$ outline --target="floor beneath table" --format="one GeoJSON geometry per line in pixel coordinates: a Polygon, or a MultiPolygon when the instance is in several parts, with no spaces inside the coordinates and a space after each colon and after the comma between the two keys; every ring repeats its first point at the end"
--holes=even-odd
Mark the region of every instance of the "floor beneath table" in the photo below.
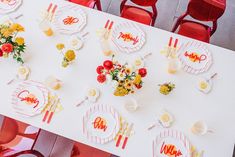
{"type": "MultiPolygon", "coordinates": [[[[38,151],[41,153],[46,157],[70,157],[75,142],[71,140],[43,130],[41,130],[37,140],[36,141],[34,146],[33,149],[38,151]]],[[[103,157],[118,157],[114,155],[109,156],[111,155],[108,153],[103,152],[97,149],[84,145],[80,143],[77,143],[78,148],[81,153],[80,155],[76,155],[72,157],[84,157],[84,153],[86,157],[100,157],[100,156],[96,154],[102,154],[103,157]],[[83,152],[86,151],[86,153],[83,152]],[[89,156],[86,155],[89,154],[89,156]]],[[[32,140],[28,141],[26,139],[28,138],[19,138],[18,144],[13,147],[16,148],[17,146],[17,150],[26,150],[31,149],[33,142],[32,140]]],[[[0,130],[2,125],[2,124],[4,117],[5,116],[0,115],[0,130]]],[[[31,157],[31,155],[24,155],[24,157],[31,157]]]]}
{"type": "MultiPolygon", "coordinates": [[[[218,20],[218,28],[216,32],[211,39],[211,43],[218,46],[227,48],[233,50],[235,50],[235,43],[234,45],[235,37],[235,1],[233,0],[227,0],[227,6],[226,11],[222,17],[218,20]]],[[[172,28],[176,19],[186,11],[187,5],[189,0],[158,0],[157,5],[158,12],[158,16],[156,22],[155,27],[163,29],[169,31],[171,31],[172,28]]],[[[120,7],[121,0],[101,0],[103,9],[103,11],[119,16],[120,14],[120,7]]]]}

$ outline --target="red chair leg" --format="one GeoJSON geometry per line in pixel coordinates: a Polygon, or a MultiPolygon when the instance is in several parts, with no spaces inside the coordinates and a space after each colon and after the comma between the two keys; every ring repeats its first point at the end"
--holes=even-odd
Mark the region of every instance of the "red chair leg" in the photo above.
{"type": "Polygon", "coordinates": [[[217,21],[213,21],[213,25],[212,29],[210,33],[211,36],[214,34],[217,29],[217,21]]]}
{"type": "Polygon", "coordinates": [[[120,7],[120,14],[121,14],[124,6],[127,1],[128,0],[122,0],[120,7]]]}
{"type": "Polygon", "coordinates": [[[175,32],[183,19],[188,15],[187,11],[186,13],[179,17],[176,22],[172,30],[172,32],[175,32]]]}
{"type": "Polygon", "coordinates": [[[44,157],[44,155],[42,155],[39,151],[35,150],[24,150],[26,151],[22,151],[12,155],[6,156],[4,157],[15,157],[25,155],[31,155],[29,154],[34,155],[37,157],[44,157]]]}
{"type": "Polygon", "coordinates": [[[158,12],[157,11],[156,6],[153,6],[153,14],[151,26],[154,26],[155,24],[155,23],[157,16],[158,12]]]}
{"type": "Polygon", "coordinates": [[[102,11],[101,3],[100,0],[97,0],[96,3],[97,9],[100,11],[102,11]]]}

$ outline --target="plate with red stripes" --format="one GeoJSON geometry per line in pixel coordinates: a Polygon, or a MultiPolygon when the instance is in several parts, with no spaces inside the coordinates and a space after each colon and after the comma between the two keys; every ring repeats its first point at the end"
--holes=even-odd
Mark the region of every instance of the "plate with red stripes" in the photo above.
{"type": "Polygon", "coordinates": [[[146,41],[145,36],[145,34],[141,28],[137,25],[133,23],[128,23],[122,23],[116,26],[113,31],[112,36],[112,40],[114,44],[121,52],[130,53],[140,50],[143,46],[146,41]]]}
{"type": "Polygon", "coordinates": [[[95,143],[97,143],[102,144],[107,143],[113,140],[117,134],[120,128],[120,117],[118,113],[112,106],[108,105],[102,105],[99,104],[95,105],[88,110],[83,118],[83,132],[87,139],[95,143]]]}
{"type": "Polygon", "coordinates": [[[22,0],[0,0],[0,14],[6,14],[14,11],[22,4],[22,0]]]}
{"type": "Polygon", "coordinates": [[[87,22],[86,15],[84,11],[77,5],[65,5],[67,6],[63,6],[55,13],[54,24],[57,29],[60,33],[66,34],[70,34],[70,35],[81,31],[85,26],[87,22]]]}
{"type": "Polygon", "coordinates": [[[210,50],[206,44],[200,42],[192,41],[191,41],[181,46],[178,51],[178,58],[182,65],[182,68],[185,72],[193,74],[199,74],[208,71],[213,63],[212,54],[210,50]]]}
{"type": "Polygon", "coordinates": [[[191,147],[189,140],[186,137],[182,132],[175,130],[170,130],[166,129],[168,130],[161,131],[159,135],[154,139],[152,145],[153,153],[153,157],[190,157],[191,155],[190,149],[191,147]]]}
{"type": "Polygon", "coordinates": [[[30,80],[20,83],[14,92],[12,96],[12,106],[15,112],[20,115],[28,117],[35,116],[42,113],[43,109],[44,109],[48,102],[48,96],[49,92],[45,87],[44,85],[38,82],[32,81],[33,80],[30,80]]]}

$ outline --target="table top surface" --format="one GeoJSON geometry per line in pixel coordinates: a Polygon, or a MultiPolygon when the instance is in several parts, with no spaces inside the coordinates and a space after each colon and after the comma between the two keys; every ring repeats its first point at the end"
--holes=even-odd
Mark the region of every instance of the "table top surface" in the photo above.
{"type": "MultiPolygon", "coordinates": [[[[55,46],[57,43],[66,42],[68,36],[59,34],[57,31],[53,37],[46,37],[39,28],[37,20],[41,11],[49,5],[50,1],[42,0],[38,1],[24,0],[22,6],[13,14],[18,14],[22,13],[23,15],[17,22],[25,26],[25,32],[21,34],[26,38],[27,48],[25,56],[26,63],[31,69],[30,80],[42,81],[50,75],[56,76],[63,81],[63,85],[62,89],[56,92],[61,99],[64,110],[54,116],[53,121],[48,125],[42,122],[42,116],[27,118],[16,115],[12,109],[11,104],[11,96],[18,83],[16,82],[10,85],[5,85],[9,80],[14,77],[16,69],[18,65],[10,60],[1,59],[0,64],[1,81],[0,82],[0,114],[28,123],[32,125],[77,141],[123,157],[138,156],[144,156],[148,157],[152,156],[152,142],[162,129],[160,128],[155,128],[150,131],[147,130],[148,126],[152,123],[155,118],[157,113],[161,108],[165,108],[174,115],[175,122],[171,128],[182,131],[188,138],[192,144],[196,146],[199,150],[205,150],[205,156],[213,157],[232,156],[235,137],[235,127],[234,123],[235,119],[234,109],[235,101],[234,96],[235,86],[234,84],[235,76],[232,68],[235,67],[235,54],[233,51],[208,44],[206,44],[212,52],[213,58],[213,64],[209,71],[200,76],[207,76],[217,72],[218,76],[214,79],[213,90],[208,94],[204,94],[198,91],[195,85],[199,76],[190,74],[181,71],[174,75],[168,74],[167,70],[167,59],[160,52],[168,43],[169,38],[172,36],[179,39],[180,44],[193,40],[179,35],[152,27],[136,23],[146,34],[146,38],[147,42],[141,50],[133,54],[117,53],[118,58],[131,60],[138,56],[143,55],[149,52],[154,53],[148,59],[146,63],[148,70],[148,75],[145,79],[143,88],[133,95],[125,97],[115,97],[108,91],[109,87],[98,84],[96,80],[96,75],[95,68],[108,58],[103,55],[100,45],[99,40],[96,34],[97,29],[102,28],[108,19],[113,20],[115,25],[124,22],[133,22],[128,20],[102,12],[80,6],[87,15],[87,25],[83,31],[89,33],[84,46],[77,54],[77,58],[74,64],[65,69],[61,65],[61,56],[55,46]],[[88,141],[82,133],[82,118],[87,110],[93,105],[87,104],[75,108],[75,102],[84,97],[84,89],[91,85],[98,87],[101,92],[101,96],[96,104],[106,104],[111,105],[129,122],[133,122],[135,133],[129,140],[128,144],[125,150],[115,147],[115,143],[111,142],[107,144],[96,144],[88,141]],[[196,136],[190,132],[191,125],[198,120],[205,120],[214,133],[203,135],[205,136],[196,136]],[[176,83],[176,89],[168,96],[161,95],[158,91],[158,84],[170,81],[176,83]],[[140,109],[133,113],[126,111],[123,104],[131,97],[135,98],[141,106],[140,109]]],[[[50,2],[56,3],[60,6],[69,2],[59,0],[55,0],[50,2]]]]}

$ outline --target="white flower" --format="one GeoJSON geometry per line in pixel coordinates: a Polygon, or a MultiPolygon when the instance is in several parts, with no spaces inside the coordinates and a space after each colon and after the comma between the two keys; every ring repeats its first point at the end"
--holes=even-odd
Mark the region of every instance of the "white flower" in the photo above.
{"type": "Polygon", "coordinates": [[[60,89],[62,85],[62,81],[59,80],[52,76],[50,76],[46,78],[45,81],[45,85],[55,90],[59,90],[60,89]]]}
{"type": "Polygon", "coordinates": [[[114,80],[110,82],[112,83],[111,84],[114,89],[116,89],[118,86],[118,82],[114,80]]]}
{"type": "Polygon", "coordinates": [[[164,110],[164,111],[161,112],[159,116],[159,121],[163,127],[167,128],[171,126],[174,120],[172,115],[168,112],[164,110]]]}
{"type": "Polygon", "coordinates": [[[77,36],[73,35],[70,39],[70,41],[69,41],[72,48],[76,50],[77,50],[81,49],[83,45],[83,41],[77,36]]]}
{"type": "Polygon", "coordinates": [[[125,74],[121,72],[119,72],[117,76],[119,80],[124,80],[125,78],[125,74]]]}
{"type": "Polygon", "coordinates": [[[104,83],[108,84],[112,83],[112,76],[110,75],[106,75],[106,82],[104,83]]]}
{"type": "Polygon", "coordinates": [[[22,80],[26,80],[28,78],[30,71],[29,67],[25,66],[23,66],[23,65],[19,67],[17,73],[18,78],[22,80]]]}
{"type": "Polygon", "coordinates": [[[1,43],[5,43],[6,41],[6,39],[4,38],[2,38],[0,39],[1,43]]]}
{"type": "Polygon", "coordinates": [[[96,102],[100,94],[99,90],[96,88],[90,88],[87,93],[88,101],[92,102],[96,102]]]}

